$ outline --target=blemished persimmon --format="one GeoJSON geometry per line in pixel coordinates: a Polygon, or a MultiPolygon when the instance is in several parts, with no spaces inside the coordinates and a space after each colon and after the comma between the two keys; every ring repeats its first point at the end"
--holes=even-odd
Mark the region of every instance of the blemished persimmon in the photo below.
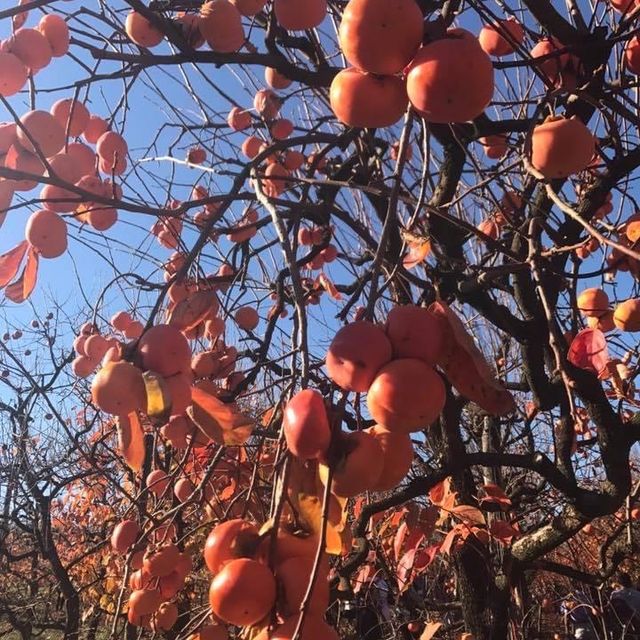
{"type": "MultiPolygon", "coordinates": [[[[287,559],[276,567],[275,575],[282,595],[281,606],[278,610],[282,616],[287,617],[298,612],[305,596],[313,569],[315,558],[308,556],[299,556],[287,559]]],[[[306,609],[310,612],[322,615],[328,607],[329,601],[329,584],[328,579],[329,567],[326,556],[321,562],[312,593],[306,609]]]]}
{"type": "Polygon", "coordinates": [[[281,107],[282,101],[274,92],[269,89],[261,89],[255,93],[253,104],[257,113],[267,120],[271,120],[277,117],[281,107]]]}
{"type": "Polygon", "coordinates": [[[133,611],[134,616],[138,617],[151,614],[158,610],[162,602],[162,597],[159,591],[155,589],[142,589],[138,590],[135,590],[130,594],[128,604],[130,611],[133,611]]]}
{"type": "MultiPolygon", "coordinates": [[[[340,640],[336,631],[326,623],[322,615],[310,613],[306,618],[302,633],[298,636],[298,640],[340,640]]],[[[294,636],[298,623],[299,615],[293,615],[288,618],[279,626],[274,630],[270,632],[269,629],[265,629],[259,633],[254,640],[292,640],[294,636]]]]}
{"type": "Polygon", "coordinates": [[[112,415],[127,415],[134,411],[146,409],[146,390],[141,371],[133,365],[125,361],[121,361],[108,364],[101,368],[94,378],[91,387],[93,403],[101,410],[112,415]]]}
{"type": "Polygon", "coordinates": [[[406,358],[391,361],[381,369],[369,389],[367,396],[367,404],[371,417],[379,424],[391,431],[408,432],[417,431],[427,427],[434,422],[444,407],[446,393],[441,377],[430,367],[421,360],[406,358]]]}
{"type": "Polygon", "coordinates": [[[245,37],[241,13],[235,5],[227,0],[211,0],[204,3],[200,9],[200,15],[199,28],[208,45],[214,52],[223,53],[232,53],[240,49],[245,41],[245,37]]]}
{"type": "Polygon", "coordinates": [[[353,497],[365,491],[372,489],[378,481],[382,472],[384,461],[384,455],[379,442],[372,434],[364,431],[356,431],[342,435],[343,444],[346,455],[343,460],[334,470],[332,484],[332,492],[337,496],[346,498],[353,497]]]}
{"type": "Polygon", "coordinates": [[[494,89],[494,77],[493,66],[489,57],[482,49],[475,36],[463,29],[449,29],[445,37],[427,44],[420,49],[411,63],[407,76],[407,91],[410,102],[423,116],[428,122],[441,123],[458,123],[472,120],[481,114],[491,101],[494,89]]]}
{"type": "Polygon", "coordinates": [[[229,562],[213,578],[209,592],[209,601],[213,614],[228,624],[240,626],[248,626],[254,624],[266,616],[274,605],[276,596],[276,586],[275,579],[271,571],[266,565],[251,559],[241,558],[229,562]]]}
{"type": "Polygon", "coordinates": [[[599,317],[605,314],[609,309],[609,298],[605,291],[599,288],[593,287],[581,291],[577,298],[577,307],[579,312],[586,317],[599,317]]]}
{"type": "Polygon", "coordinates": [[[165,493],[171,482],[170,478],[162,469],[157,469],[151,472],[150,472],[146,479],[146,485],[149,491],[155,495],[160,496],[165,493]]]}
{"type": "Polygon", "coordinates": [[[297,0],[274,0],[273,7],[276,19],[279,25],[286,30],[295,31],[312,29],[320,25],[327,13],[327,0],[306,0],[303,4],[297,0]]]}
{"type": "Polygon", "coordinates": [[[383,464],[381,473],[376,483],[370,488],[374,491],[387,491],[396,487],[405,478],[411,467],[414,455],[413,446],[409,434],[389,431],[378,424],[364,431],[371,434],[378,441],[383,453],[383,464]]]}
{"type": "Polygon", "coordinates": [[[17,31],[0,45],[3,51],[15,54],[32,73],[34,74],[48,65],[51,61],[53,53],[50,45],[47,39],[38,29],[22,28],[17,31]]]}
{"type": "Polygon", "coordinates": [[[348,391],[364,392],[368,390],[379,370],[392,359],[392,345],[382,328],[367,321],[358,321],[342,327],[336,334],[328,349],[325,366],[329,377],[341,388],[348,391]]]}
{"type": "Polygon", "coordinates": [[[4,97],[9,97],[19,92],[25,86],[28,76],[28,69],[16,55],[9,53],[0,51],[0,94],[4,97]]]}
{"type": "Polygon", "coordinates": [[[164,34],[145,17],[141,14],[135,11],[131,11],[127,16],[125,23],[125,31],[130,40],[141,47],[148,48],[152,48],[159,45],[164,38],[164,34]]]}
{"type": "Polygon", "coordinates": [[[360,70],[379,75],[391,75],[401,72],[409,63],[422,43],[423,31],[423,19],[422,12],[414,0],[350,0],[344,10],[339,29],[339,42],[342,52],[349,63],[360,70]]]}
{"type": "Polygon", "coordinates": [[[188,342],[180,330],[171,325],[159,324],[146,331],[138,343],[138,351],[140,355],[143,367],[147,370],[153,371],[165,377],[172,376],[179,373],[189,371],[191,362],[191,349],[188,342]]]}
{"type": "Polygon", "coordinates": [[[329,421],[323,398],[319,392],[311,389],[304,389],[293,396],[284,408],[283,423],[283,429],[288,449],[297,457],[304,460],[322,458],[330,445],[331,435],[329,421]]]}
{"type": "Polygon", "coordinates": [[[171,602],[163,602],[155,614],[153,614],[151,621],[151,626],[154,631],[166,631],[172,628],[177,621],[179,613],[177,606],[171,602]]]}
{"type": "Polygon", "coordinates": [[[294,82],[276,69],[272,67],[265,67],[264,75],[266,84],[273,89],[280,90],[286,89],[294,82]]]}
{"type": "Polygon", "coordinates": [[[514,18],[510,18],[505,20],[499,20],[499,28],[493,25],[487,25],[483,26],[478,36],[479,43],[483,50],[490,56],[501,57],[513,53],[515,49],[512,41],[521,46],[524,39],[524,30],[522,25],[514,18]],[[503,33],[505,32],[509,34],[510,40],[503,33]]]}
{"type": "Polygon", "coordinates": [[[618,304],[614,311],[614,323],[617,328],[624,331],[633,332],[640,331],[640,299],[635,298],[627,300],[618,304]]]}
{"type": "Polygon", "coordinates": [[[252,331],[259,325],[259,315],[255,308],[249,306],[245,306],[238,309],[234,314],[234,319],[240,328],[247,331],[252,331]]]}
{"type": "Polygon", "coordinates": [[[59,215],[52,211],[45,209],[34,212],[28,219],[25,230],[25,238],[37,251],[44,258],[56,258],[63,254],[67,248],[67,224],[59,215]]]}
{"type": "Polygon", "coordinates": [[[91,115],[83,133],[83,136],[86,141],[91,144],[96,144],[101,136],[108,131],[109,127],[107,121],[100,117],[95,115],[91,115]]]}
{"type": "Polygon", "coordinates": [[[148,549],[144,556],[143,569],[146,573],[154,577],[163,577],[169,575],[174,569],[179,559],[180,553],[179,548],[174,544],[170,543],[161,546],[155,549],[148,549]]]}
{"type": "Polygon", "coordinates": [[[414,305],[404,305],[392,308],[387,317],[385,330],[392,346],[394,358],[417,358],[430,365],[435,365],[438,361],[444,345],[444,333],[441,321],[438,317],[425,308],[414,305]]]}
{"type": "Polygon", "coordinates": [[[47,158],[52,156],[57,153],[63,148],[65,141],[65,133],[62,126],[49,112],[38,110],[33,110],[26,113],[19,119],[22,126],[18,126],[16,134],[18,141],[23,149],[30,152],[35,152],[35,148],[32,143],[31,139],[35,142],[40,152],[47,158]]]}
{"type": "Polygon", "coordinates": [[[384,127],[390,126],[396,123],[406,111],[408,103],[406,88],[402,79],[396,76],[377,76],[365,73],[352,67],[340,71],[333,79],[330,89],[330,105],[337,119],[349,126],[365,128],[384,127]]]}
{"type": "Polygon", "coordinates": [[[214,527],[208,535],[204,548],[204,557],[207,568],[214,574],[218,573],[224,565],[230,561],[241,558],[255,558],[260,538],[257,527],[250,522],[240,519],[234,519],[222,523],[214,527]]]}
{"type": "Polygon", "coordinates": [[[127,553],[134,544],[140,533],[140,527],[136,521],[128,519],[120,522],[113,529],[110,540],[112,549],[117,553],[122,555],[127,553]]]}
{"type": "Polygon", "coordinates": [[[531,163],[546,179],[564,178],[584,170],[589,164],[595,152],[595,139],[590,130],[575,116],[570,118],[549,118],[543,123],[534,128],[531,139],[531,163]]]}
{"type": "Polygon", "coordinates": [[[89,122],[90,114],[88,110],[84,104],[76,100],[70,99],[62,99],[55,102],[51,108],[50,112],[62,127],[65,132],[67,131],[71,137],[76,137],[82,134],[85,130],[89,122]]]}
{"type": "Polygon", "coordinates": [[[42,17],[39,22],[37,28],[46,38],[51,48],[53,57],[61,57],[68,53],[70,37],[68,25],[64,19],[58,14],[51,13],[42,17]]]}

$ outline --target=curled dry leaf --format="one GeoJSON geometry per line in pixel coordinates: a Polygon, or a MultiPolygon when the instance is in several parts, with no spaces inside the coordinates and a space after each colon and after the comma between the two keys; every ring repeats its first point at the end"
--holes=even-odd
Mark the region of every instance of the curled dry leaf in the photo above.
{"type": "Polygon", "coordinates": [[[187,331],[197,326],[209,316],[213,315],[217,312],[219,305],[214,291],[208,290],[194,292],[176,304],[173,308],[168,319],[168,324],[175,326],[183,331],[187,331]]]}
{"type": "Polygon", "coordinates": [[[128,466],[135,472],[139,471],[142,467],[145,458],[144,439],[144,433],[140,421],[136,412],[133,412],[125,416],[119,416],[116,421],[118,436],[118,444],[120,452],[128,466]]]}
{"type": "Polygon", "coordinates": [[[473,338],[467,331],[458,316],[443,302],[437,301],[430,306],[429,310],[442,320],[443,326],[445,347],[438,363],[449,381],[462,395],[475,403],[492,415],[505,415],[515,410],[515,402],[511,393],[502,386],[493,373],[482,353],[477,347],[473,338]]]}
{"type": "Polygon", "coordinates": [[[316,283],[320,286],[329,294],[331,298],[337,301],[342,300],[342,296],[333,283],[324,273],[320,273],[316,279],[316,283]]]}
{"type": "Polygon", "coordinates": [[[34,289],[37,281],[37,277],[39,260],[38,253],[30,246],[27,252],[27,258],[25,267],[20,277],[14,282],[5,287],[5,294],[8,299],[15,303],[22,303],[30,296],[34,289]]]}
{"type": "Polygon", "coordinates": [[[442,625],[442,622],[428,621],[425,626],[423,632],[420,637],[420,640],[431,640],[435,635],[442,625]]]}
{"type": "Polygon", "coordinates": [[[0,287],[5,287],[17,274],[21,263],[24,257],[28,247],[28,242],[25,240],[20,243],[4,254],[0,256],[0,287]]]}
{"type": "Polygon", "coordinates": [[[403,235],[408,248],[407,252],[403,259],[403,266],[407,269],[411,269],[423,263],[431,253],[431,244],[429,240],[410,234],[404,233],[403,235]]]}
{"type": "Polygon", "coordinates": [[[187,410],[187,414],[206,436],[218,444],[230,446],[239,446],[244,444],[250,436],[255,426],[255,421],[250,417],[242,413],[234,403],[224,403],[212,395],[197,387],[192,387],[192,404],[187,410]]]}

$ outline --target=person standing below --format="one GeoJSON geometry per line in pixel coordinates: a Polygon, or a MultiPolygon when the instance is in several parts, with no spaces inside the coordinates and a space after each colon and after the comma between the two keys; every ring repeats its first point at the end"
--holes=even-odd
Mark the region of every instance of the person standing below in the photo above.
{"type": "Polygon", "coordinates": [[[618,623],[625,629],[625,633],[631,638],[635,638],[640,637],[640,591],[633,586],[630,576],[626,573],[621,573],[618,579],[618,582],[613,591],[610,598],[611,606],[615,613],[618,623]]]}

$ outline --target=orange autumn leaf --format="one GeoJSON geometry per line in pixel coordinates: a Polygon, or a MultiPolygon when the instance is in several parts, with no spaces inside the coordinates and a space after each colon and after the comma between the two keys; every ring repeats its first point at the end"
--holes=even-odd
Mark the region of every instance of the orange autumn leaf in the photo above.
{"type": "Polygon", "coordinates": [[[4,254],[0,256],[0,287],[5,287],[16,275],[29,245],[26,240],[21,242],[13,248],[4,254]]]}
{"type": "Polygon", "coordinates": [[[442,625],[442,622],[428,621],[420,637],[420,640],[431,640],[435,635],[442,625]]]}
{"type": "Polygon", "coordinates": [[[192,405],[186,410],[189,416],[205,435],[218,444],[231,446],[244,444],[250,436],[255,426],[255,421],[241,412],[234,403],[227,404],[200,388],[193,386],[192,391],[192,405]]]}
{"type": "Polygon", "coordinates": [[[431,252],[431,244],[429,240],[419,239],[415,239],[407,240],[408,251],[403,259],[403,266],[407,269],[413,268],[424,262],[431,252]]]}
{"type": "Polygon", "coordinates": [[[197,326],[211,314],[215,314],[218,309],[218,303],[215,292],[210,290],[196,291],[177,303],[171,312],[168,320],[168,324],[175,326],[181,330],[186,331],[197,326]]]}
{"type": "Polygon", "coordinates": [[[126,416],[118,416],[116,423],[118,434],[118,442],[120,451],[127,464],[132,470],[137,472],[141,469],[144,462],[145,455],[144,440],[144,433],[140,421],[136,412],[133,412],[126,416]]]}
{"type": "Polygon", "coordinates": [[[329,294],[331,298],[338,301],[342,300],[342,296],[333,283],[324,273],[320,273],[316,280],[316,284],[320,285],[329,294]]]}
{"type": "Polygon", "coordinates": [[[449,381],[463,396],[474,402],[489,413],[496,415],[502,415],[512,412],[515,408],[515,402],[511,393],[499,383],[482,353],[458,316],[444,302],[436,301],[428,309],[441,319],[447,347],[438,364],[449,381]]]}
{"type": "Polygon", "coordinates": [[[16,303],[22,303],[30,296],[34,289],[37,281],[38,266],[39,260],[38,253],[30,246],[27,255],[27,259],[25,267],[20,277],[14,282],[9,285],[5,288],[5,294],[8,299],[16,303]]]}

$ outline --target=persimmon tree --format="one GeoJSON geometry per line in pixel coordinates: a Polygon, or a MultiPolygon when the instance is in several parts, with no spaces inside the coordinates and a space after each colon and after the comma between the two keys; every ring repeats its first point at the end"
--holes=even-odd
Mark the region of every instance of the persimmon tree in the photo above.
{"type": "Polygon", "coordinates": [[[546,584],[601,586],[637,553],[638,479],[632,451],[640,436],[634,381],[638,372],[640,221],[633,189],[640,158],[637,139],[640,9],[633,0],[488,2],[479,0],[171,0],[99,2],[26,0],[0,10],[0,208],[4,227],[0,274],[9,331],[3,340],[0,568],[0,624],[22,636],[59,631],[65,638],[131,637],[293,639],[367,637],[530,638],[546,584]],[[29,303],[46,319],[26,320],[29,303]]]}

